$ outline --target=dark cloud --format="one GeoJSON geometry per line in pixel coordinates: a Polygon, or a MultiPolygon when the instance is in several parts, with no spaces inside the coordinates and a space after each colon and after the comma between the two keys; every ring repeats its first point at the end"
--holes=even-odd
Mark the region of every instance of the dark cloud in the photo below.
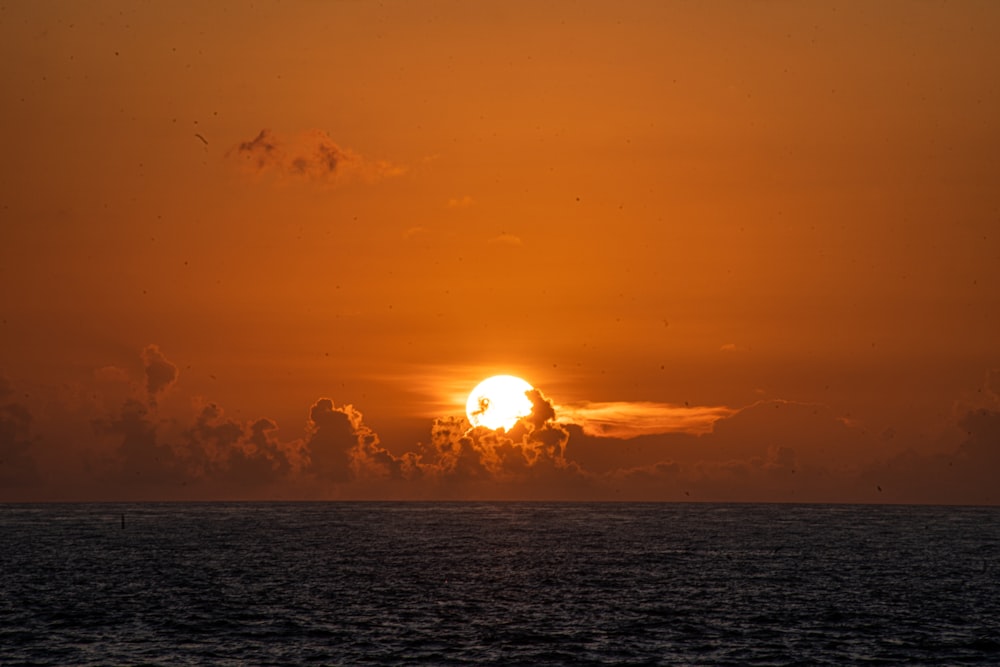
{"type": "Polygon", "coordinates": [[[113,418],[96,419],[93,423],[94,430],[100,435],[113,438],[119,441],[116,452],[122,477],[119,481],[129,486],[138,485],[169,486],[183,483],[186,477],[180,461],[171,447],[158,441],[158,424],[151,418],[148,406],[135,399],[128,399],[122,406],[119,414],[113,418]]]}
{"type": "MultiPolygon", "coordinates": [[[[59,409],[47,405],[45,413],[91,425],[91,439],[70,425],[57,432],[41,428],[10,382],[0,378],[0,499],[42,499],[411,498],[581,499],[746,501],[1000,503],[994,472],[1000,468],[1000,411],[987,406],[965,411],[954,423],[955,438],[941,441],[935,450],[906,448],[883,427],[869,431],[864,424],[835,414],[825,405],[772,400],[712,413],[711,429],[691,429],[687,412],[665,404],[643,404],[632,413],[625,404],[590,404],[589,419],[611,420],[610,414],[644,414],[648,424],[661,424],[654,408],[664,408],[674,429],[659,433],[595,429],[570,421],[539,389],[528,391],[532,411],[509,430],[472,429],[464,417],[445,417],[432,422],[428,441],[409,448],[399,442],[390,451],[355,407],[321,397],[309,407],[303,432],[283,438],[274,419],[260,418],[244,421],[229,418],[219,404],[198,399],[192,413],[179,415],[176,403],[158,409],[156,400],[178,381],[177,367],[154,344],[142,349],[143,378],[131,378],[124,369],[107,367],[93,374],[97,389],[77,392],[88,397],[111,387],[113,393],[59,409]],[[66,449],[67,438],[79,444],[66,449]]],[[[994,374],[989,375],[980,397],[991,391],[994,374]]],[[[579,415],[579,407],[569,410],[571,419],[579,415]]]]}
{"type": "Polygon", "coordinates": [[[609,490],[608,495],[621,497],[624,489],[630,498],[639,488],[653,497],[663,497],[667,489],[671,490],[671,495],[679,496],[678,491],[682,489],[684,485],[680,483],[682,468],[677,462],[664,460],[647,466],[627,468],[619,468],[605,474],[602,480],[605,487],[609,490]]]}
{"type": "Polygon", "coordinates": [[[579,424],[571,423],[564,426],[569,434],[565,454],[568,459],[577,462],[582,468],[597,474],[605,474],[617,469],[645,468],[666,459],[680,457],[687,461],[696,459],[701,441],[698,436],[686,433],[668,433],[640,435],[624,439],[592,435],[579,424]]]}
{"type": "Polygon", "coordinates": [[[590,436],[579,426],[570,424],[566,456],[594,475],[598,481],[596,496],[641,500],[860,502],[1000,504],[1000,489],[995,480],[1000,464],[1000,411],[985,409],[970,410],[956,422],[965,435],[957,445],[943,445],[934,453],[910,448],[887,454],[884,435],[867,431],[865,425],[835,416],[826,406],[785,401],[763,401],[718,421],[713,431],[702,435],[670,434],[643,436],[626,440],[590,436]]]}
{"type": "Polygon", "coordinates": [[[431,470],[441,470],[452,466],[448,464],[456,459],[456,454],[462,446],[462,439],[469,426],[468,422],[462,417],[449,417],[434,419],[430,431],[431,440],[427,443],[419,442],[416,447],[416,456],[421,465],[431,470]]]}
{"type": "Polygon", "coordinates": [[[251,164],[258,170],[265,169],[278,163],[280,159],[280,153],[278,149],[277,141],[269,129],[261,130],[253,140],[241,142],[236,149],[239,157],[251,164]]]}
{"type": "Polygon", "coordinates": [[[962,488],[967,494],[968,501],[975,503],[1000,503],[1000,484],[998,484],[998,472],[1000,472],[1000,411],[981,409],[968,413],[958,424],[966,433],[966,437],[959,446],[953,462],[949,460],[949,467],[957,468],[958,475],[962,480],[962,488]]]}
{"type": "Polygon", "coordinates": [[[305,451],[309,461],[308,471],[324,481],[335,482],[347,482],[360,479],[391,479],[400,480],[414,475],[414,455],[396,457],[380,445],[378,436],[365,424],[361,413],[349,405],[337,408],[330,398],[320,398],[310,409],[307,439],[305,443],[305,451]]]}
{"type": "Polygon", "coordinates": [[[484,444],[480,442],[480,438],[470,434],[470,426],[466,419],[461,417],[449,417],[435,420],[431,429],[431,441],[426,444],[421,443],[417,445],[416,461],[422,476],[433,482],[449,484],[457,480],[482,480],[491,478],[491,472],[484,462],[485,455],[484,444]]]}
{"type": "Polygon", "coordinates": [[[979,409],[965,415],[959,422],[958,426],[966,432],[966,438],[959,447],[959,456],[978,466],[984,467],[996,471],[1000,471],[1000,412],[986,409],[979,409]]]}
{"type": "Polygon", "coordinates": [[[556,417],[555,410],[551,402],[546,399],[542,394],[540,390],[534,388],[524,393],[531,400],[532,408],[531,413],[524,419],[536,429],[542,428],[546,423],[554,421],[556,417]]]}
{"type": "Polygon", "coordinates": [[[165,493],[169,498],[181,489],[192,494],[251,496],[264,485],[287,479],[293,470],[301,467],[300,442],[282,443],[274,436],[278,426],[271,420],[259,419],[251,424],[244,424],[225,417],[223,409],[215,403],[204,404],[189,426],[183,427],[174,420],[155,418],[156,398],[177,381],[177,366],[165,358],[157,345],[151,344],[142,351],[146,384],[146,402],[137,397],[126,398],[116,416],[96,418],[92,422],[93,430],[100,438],[113,443],[112,464],[103,474],[105,480],[121,488],[124,497],[155,497],[165,493]]]}
{"type": "Polygon", "coordinates": [[[783,400],[765,400],[752,404],[717,422],[711,433],[705,435],[698,453],[712,452],[714,459],[750,459],[754,457],[766,457],[771,449],[784,447],[795,451],[803,465],[841,470],[846,465],[870,464],[875,462],[882,447],[878,447],[878,435],[866,429],[863,424],[855,423],[836,414],[827,405],[783,400]]]}
{"type": "Polygon", "coordinates": [[[403,168],[383,160],[370,160],[351,150],[340,146],[321,130],[310,130],[288,140],[281,139],[268,129],[262,129],[254,139],[240,143],[230,153],[240,160],[245,167],[254,173],[270,172],[282,176],[286,176],[331,184],[338,184],[353,180],[367,182],[372,182],[404,173],[403,168]]]}
{"type": "Polygon", "coordinates": [[[192,427],[184,432],[184,453],[189,475],[215,483],[225,484],[226,488],[243,493],[251,492],[261,485],[268,485],[284,480],[301,467],[298,442],[283,444],[276,438],[277,424],[268,419],[258,419],[249,425],[226,418],[221,407],[213,403],[204,407],[192,427]]]}
{"type": "Polygon", "coordinates": [[[297,468],[298,451],[282,445],[277,436],[278,425],[270,419],[262,418],[252,423],[240,445],[231,453],[230,466],[234,475],[241,480],[246,480],[251,483],[269,480],[276,476],[282,478],[289,476],[293,470],[297,468]]]}
{"type": "Polygon", "coordinates": [[[185,449],[193,466],[202,475],[210,475],[226,467],[231,453],[244,436],[244,428],[237,422],[224,418],[222,409],[213,403],[205,406],[197,417],[193,426],[185,432],[185,449]]]}
{"type": "Polygon", "coordinates": [[[551,402],[538,389],[527,392],[532,402],[532,412],[508,431],[495,431],[484,427],[470,428],[464,419],[438,420],[433,427],[431,445],[419,447],[418,464],[425,477],[448,489],[464,489],[477,488],[483,492],[501,496],[510,492],[519,497],[558,497],[587,483],[588,478],[576,464],[566,459],[565,451],[570,432],[555,420],[556,414],[551,402]]]}
{"type": "Polygon", "coordinates": [[[174,384],[178,376],[178,367],[166,359],[156,344],[150,344],[143,351],[142,356],[145,368],[146,387],[150,405],[155,407],[158,395],[165,391],[174,384]]]}
{"type": "Polygon", "coordinates": [[[306,448],[310,463],[308,469],[323,479],[338,482],[344,482],[351,479],[351,460],[350,451],[355,448],[358,442],[358,435],[349,413],[346,409],[336,409],[332,400],[327,398],[321,398],[310,408],[308,434],[306,444],[306,448]]]}
{"type": "Polygon", "coordinates": [[[875,437],[839,418],[825,406],[776,400],[762,401],[717,419],[710,431],[699,434],[676,432],[644,435],[623,439],[593,436],[576,423],[569,426],[566,456],[596,476],[609,497],[648,500],[745,500],[756,501],[809,500],[822,501],[848,497],[856,488],[856,452],[872,445],[875,437]]]}
{"type": "Polygon", "coordinates": [[[976,409],[965,414],[957,423],[965,435],[956,448],[947,448],[934,452],[921,452],[909,448],[883,462],[862,472],[860,489],[871,499],[886,502],[929,502],[951,504],[1000,504],[1000,487],[997,483],[997,472],[1000,468],[1000,410],[976,409]]]}
{"type": "MultiPolygon", "coordinates": [[[[0,490],[33,485],[38,481],[38,473],[35,461],[31,456],[32,438],[31,434],[32,416],[27,407],[15,402],[0,404],[0,490]]],[[[12,385],[4,378],[0,377],[0,402],[13,394],[12,385]]]]}

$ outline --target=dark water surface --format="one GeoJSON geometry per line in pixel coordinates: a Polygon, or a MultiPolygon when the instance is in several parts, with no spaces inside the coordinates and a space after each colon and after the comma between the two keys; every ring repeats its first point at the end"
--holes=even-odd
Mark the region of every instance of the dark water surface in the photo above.
{"type": "Polygon", "coordinates": [[[191,503],[187,504],[0,505],[0,664],[253,664],[489,664],[504,665],[665,664],[1000,664],[1000,508],[744,505],[481,503],[191,503]]]}

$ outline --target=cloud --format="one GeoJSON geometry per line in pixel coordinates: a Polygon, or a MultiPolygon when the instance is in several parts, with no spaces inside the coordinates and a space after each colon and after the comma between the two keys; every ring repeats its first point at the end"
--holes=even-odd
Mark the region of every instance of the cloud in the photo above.
{"type": "Polygon", "coordinates": [[[203,407],[190,426],[177,431],[171,421],[154,418],[147,406],[135,399],[127,399],[116,417],[95,420],[92,427],[99,436],[117,442],[111,461],[98,476],[105,487],[122,498],[142,499],[194,497],[223,498],[259,497],[261,493],[273,492],[279,483],[290,481],[301,464],[300,442],[282,443],[274,436],[277,426],[273,421],[261,418],[248,425],[224,417],[222,409],[213,403],[203,407]]]}
{"type": "Polygon", "coordinates": [[[807,468],[855,474],[861,468],[875,464],[888,451],[878,433],[857,422],[845,418],[824,404],[776,399],[759,401],[740,409],[728,418],[717,422],[706,442],[716,454],[716,459],[740,459],[748,461],[753,458],[766,457],[769,447],[784,447],[794,450],[801,470],[807,468]]]}
{"type": "Polygon", "coordinates": [[[321,398],[310,408],[308,436],[306,447],[310,461],[309,470],[324,479],[343,482],[350,479],[351,459],[349,453],[357,444],[359,435],[355,430],[361,425],[360,414],[353,420],[354,412],[350,405],[338,410],[331,399],[321,398]]]}
{"type": "Polygon", "coordinates": [[[0,376],[0,401],[9,397],[13,394],[13,386],[9,379],[4,376],[0,376]]]}
{"type": "Polygon", "coordinates": [[[583,469],[597,475],[605,475],[615,470],[646,467],[665,461],[680,459],[689,462],[697,458],[696,452],[701,444],[701,436],[681,432],[648,434],[625,438],[607,437],[588,434],[580,425],[568,422],[565,426],[568,434],[565,456],[576,463],[583,469]]]}
{"type": "Polygon", "coordinates": [[[589,484],[589,479],[576,463],[566,459],[565,452],[570,432],[555,420],[556,414],[552,403],[537,388],[526,392],[533,405],[531,413],[508,431],[496,431],[483,427],[471,428],[464,418],[453,417],[436,420],[432,428],[430,443],[418,445],[415,462],[424,480],[437,488],[437,494],[449,497],[472,493],[494,497],[559,497],[589,484]]]}
{"type": "MultiPolygon", "coordinates": [[[[277,424],[265,417],[245,424],[225,417],[223,409],[215,403],[203,403],[190,425],[185,426],[176,418],[157,417],[157,398],[178,380],[177,366],[165,358],[158,346],[152,343],[142,350],[145,380],[144,394],[136,393],[124,400],[116,414],[97,417],[91,420],[92,431],[103,441],[112,443],[107,458],[87,456],[94,477],[104,488],[99,490],[103,497],[112,488],[119,497],[137,499],[163,497],[252,497],[291,477],[302,465],[301,440],[283,444],[276,438],[277,424]]],[[[105,367],[94,373],[96,381],[132,384],[120,368],[105,367]]]]}
{"type": "Polygon", "coordinates": [[[959,447],[958,455],[966,460],[993,472],[1000,470],[1000,411],[981,409],[969,413],[960,420],[958,425],[966,432],[966,438],[959,447]]]}
{"type": "Polygon", "coordinates": [[[895,502],[930,502],[948,504],[991,505],[1000,504],[1000,488],[997,484],[997,472],[1000,468],[1000,411],[981,408],[969,412],[959,419],[957,425],[965,435],[956,447],[925,453],[908,448],[884,462],[864,470],[860,476],[862,490],[870,501],[895,502]]]}
{"type": "Polygon", "coordinates": [[[496,245],[517,246],[522,246],[522,240],[517,236],[506,233],[501,233],[500,235],[490,238],[488,243],[496,245]]]}
{"type": "Polygon", "coordinates": [[[643,435],[669,433],[701,434],[710,432],[717,420],[734,415],[736,410],[723,406],[683,406],[674,404],[650,402],[589,402],[558,407],[562,419],[581,426],[584,433],[590,436],[627,439],[643,435]]]}
{"type": "MultiPolygon", "coordinates": [[[[33,440],[31,432],[32,416],[26,405],[15,402],[0,403],[0,490],[12,487],[30,486],[38,481],[38,473],[35,461],[31,455],[33,440]]],[[[12,385],[6,378],[0,377],[0,402],[13,395],[12,385]]]]}
{"type": "Polygon", "coordinates": [[[183,449],[186,455],[188,471],[191,476],[225,484],[227,488],[249,490],[289,478],[304,466],[301,442],[281,443],[276,436],[278,425],[270,419],[260,418],[246,424],[225,418],[223,409],[213,402],[201,410],[193,426],[183,432],[183,449]]]}
{"type": "Polygon", "coordinates": [[[570,435],[565,455],[596,476],[605,497],[636,500],[767,501],[794,500],[820,502],[858,500],[859,471],[877,462],[871,453],[879,451],[875,435],[845,422],[824,405],[775,400],[761,401],[739,409],[729,409],[713,421],[710,429],[692,433],[679,428],[669,432],[639,434],[626,439],[588,434],[580,424],[568,424],[570,435]]]}
{"type": "Polygon", "coordinates": [[[439,484],[453,483],[457,480],[466,481],[487,479],[492,475],[484,457],[484,446],[478,434],[470,435],[469,425],[465,418],[457,417],[448,417],[435,420],[431,430],[431,441],[426,444],[418,444],[418,461],[425,478],[439,484]]]}
{"type": "Polygon", "coordinates": [[[226,154],[240,161],[245,169],[254,174],[272,173],[278,176],[338,185],[353,181],[371,183],[405,173],[405,168],[383,160],[370,160],[351,150],[340,146],[321,130],[309,130],[289,139],[280,138],[269,129],[262,129],[255,138],[240,143],[226,154]]]}
{"type": "Polygon", "coordinates": [[[157,396],[173,385],[177,378],[178,370],[176,366],[165,358],[157,345],[151,344],[144,349],[142,355],[145,369],[146,387],[150,405],[155,407],[157,396]]]}
{"type": "Polygon", "coordinates": [[[472,206],[474,203],[473,197],[466,195],[459,198],[450,198],[447,203],[447,208],[466,208],[472,206]]]}
{"type": "Polygon", "coordinates": [[[253,140],[241,142],[236,149],[238,156],[249,165],[255,166],[257,170],[264,170],[282,163],[282,154],[278,147],[278,142],[270,130],[263,128],[253,140]]]}
{"type": "Polygon", "coordinates": [[[988,394],[1000,405],[1000,369],[990,369],[987,373],[984,387],[988,394]]]}
{"type": "Polygon", "coordinates": [[[239,447],[232,451],[230,459],[230,468],[234,477],[252,482],[259,482],[288,476],[302,467],[301,458],[301,449],[294,444],[282,444],[277,437],[278,426],[272,419],[260,418],[252,422],[239,443],[239,447]]]}
{"type": "Polygon", "coordinates": [[[617,490],[622,487],[630,488],[651,486],[655,488],[679,479],[682,468],[677,462],[666,460],[657,462],[651,465],[628,468],[619,468],[614,470],[606,476],[606,481],[617,490]]]}
{"type": "Polygon", "coordinates": [[[129,398],[122,406],[118,415],[112,418],[95,419],[92,426],[97,434],[119,440],[116,453],[121,465],[120,471],[122,478],[116,480],[130,486],[145,486],[177,485],[183,482],[185,476],[180,462],[170,447],[160,442],[158,438],[158,424],[150,416],[149,408],[138,400],[129,398]]]}
{"type": "MultiPolygon", "coordinates": [[[[81,496],[122,499],[295,497],[310,498],[355,497],[518,497],[541,493],[554,498],[587,479],[581,468],[564,456],[570,432],[556,421],[554,405],[538,390],[529,391],[532,412],[508,432],[471,428],[463,417],[439,419],[432,425],[430,441],[395,455],[382,445],[378,436],[365,422],[362,413],[350,405],[338,405],[330,398],[319,398],[310,406],[302,437],[285,440],[278,437],[278,424],[267,417],[244,422],[228,418],[219,404],[199,400],[191,417],[163,414],[156,406],[157,397],[178,381],[177,368],[155,344],[142,349],[145,383],[141,392],[122,369],[107,367],[94,373],[96,381],[135,388],[113,413],[94,417],[89,424],[99,443],[107,443],[91,453],[90,488],[74,487],[81,496]]],[[[7,414],[18,421],[16,442],[20,452],[26,451],[28,416],[10,409],[7,414]]],[[[31,480],[22,467],[10,472],[23,480],[31,480]]]]}
{"type": "Polygon", "coordinates": [[[412,456],[398,458],[381,446],[377,434],[365,425],[362,414],[349,404],[338,408],[330,398],[321,398],[310,408],[308,434],[304,450],[310,461],[307,471],[326,481],[345,482],[360,479],[403,479],[413,475],[412,456]]]}
{"type": "MultiPolygon", "coordinates": [[[[0,378],[0,500],[88,499],[149,500],[155,499],[372,498],[616,499],[678,501],[939,502],[1000,503],[994,472],[1000,468],[1000,410],[995,402],[964,412],[954,423],[955,437],[920,451],[856,420],[849,420],[822,404],[766,399],[741,408],[638,402],[606,402],[558,406],[539,389],[528,391],[532,412],[507,431],[472,428],[462,415],[434,419],[426,442],[384,444],[357,408],[322,396],[307,408],[299,431],[284,436],[275,420],[262,416],[244,421],[228,417],[220,404],[205,399],[157,404],[167,390],[178,391],[177,366],[155,345],[148,345],[136,355],[143,360],[142,375],[134,378],[121,368],[106,366],[92,373],[91,385],[38,397],[38,408],[8,381],[0,378]]],[[[989,375],[980,396],[984,396],[995,376],[989,375]]]]}
{"type": "MultiPolygon", "coordinates": [[[[154,406],[157,398],[178,380],[175,366],[154,344],[143,349],[145,387],[122,400],[115,412],[92,419],[92,430],[102,445],[81,457],[81,465],[62,473],[78,497],[108,498],[109,492],[121,499],[290,497],[294,498],[373,497],[402,498],[585,498],[614,497],[613,488],[625,483],[633,497],[664,498],[700,483],[703,497],[730,483],[731,494],[745,488],[731,483],[799,464],[797,449],[779,441],[763,451],[740,450],[727,442],[740,440],[769,406],[757,406],[739,411],[644,404],[589,404],[567,414],[536,388],[528,392],[533,410],[507,432],[471,427],[464,417],[447,417],[433,421],[428,442],[390,452],[356,408],[321,397],[309,407],[302,437],[280,438],[276,421],[263,417],[244,422],[228,418],[218,403],[199,401],[190,417],[163,414],[154,406]],[[728,426],[712,433],[708,423],[724,423],[728,426]],[[621,424],[630,420],[638,422],[629,432],[621,424]]],[[[28,417],[8,410],[7,419],[16,421],[18,452],[26,452],[28,417]]],[[[117,369],[95,373],[95,379],[108,378],[114,386],[138,387],[117,369]]],[[[98,410],[102,400],[94,400],[90,408],[98,410]]],[[[18,479],[30,479],[19,467],[18,479]]]]}

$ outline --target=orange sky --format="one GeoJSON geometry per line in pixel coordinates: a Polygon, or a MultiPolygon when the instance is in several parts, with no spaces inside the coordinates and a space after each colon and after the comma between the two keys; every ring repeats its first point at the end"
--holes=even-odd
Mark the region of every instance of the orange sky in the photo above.
{"type": "Polygon", "coordinates": [[[0,7],[0,140],[4,155],[0,196],[0,500],[156,498],[550,498],[997,503],[1000,444],[1000,6],[992,2],[769,3],[555,2],[127,3],[6,3],[0,7]],[[536,415],[510,433],[464,432],[464,396],[494,372],[521,375],[539,389],[536,415]]]}

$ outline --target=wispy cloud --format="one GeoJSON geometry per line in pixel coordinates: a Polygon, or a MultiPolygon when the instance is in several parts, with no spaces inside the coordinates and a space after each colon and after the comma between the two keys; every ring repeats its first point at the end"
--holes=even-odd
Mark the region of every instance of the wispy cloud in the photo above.
{"type": "Polygon", "coordinates": [[[489,243],[496,245],[521,246],[522,242],[521,238],[515,235],[506,233],[502,233],[494,237],[489,240],[489,243]]]}
{"type": "Polygon", "coordinates": [[[557,411],[560,419],[574,423],[582,427],[585,433],[591,436],[613,438],[631,438],[643,435],[671,433],[701,434],[710,432],[715,422],[735,414],[737,410],[723,406],[691,406],[652,402],[590,402],[577,404],[558,406],[557,411]]]}

